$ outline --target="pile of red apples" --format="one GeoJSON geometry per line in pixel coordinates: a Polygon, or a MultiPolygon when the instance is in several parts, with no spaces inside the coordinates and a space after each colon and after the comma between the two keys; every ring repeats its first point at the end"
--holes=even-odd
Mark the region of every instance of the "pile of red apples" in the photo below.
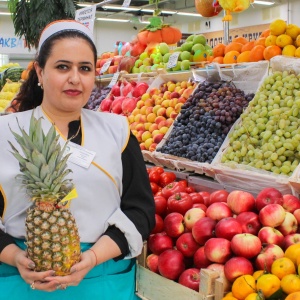
{"type": "Polygon", "coordinates": [[[148,251],[146,262],[147,267],[152,271],[192,289],[199,291],[200,277],[200,269],[205,268],[219,272],[228,286],[240,275],[251,274],[257,270],[265,270],[269,272],[273,261],[284,256],[284,252],[288,246],[300,242],[300,200],[292,194],[283,194],[275,188],[271,187],[264,188],[255,196],[245,191],[237,190],[229,192],[225,190],[219,190],[209,193],[205,191],[198,192],[184,180],[175,181],[169,183],[161,182],[160,178],[165,172],[161,167],[153,167],[148,170],[150,182],[154,196],[156,211],[156,225],[147,241],[148,251]]]}
{"type": "Polygon", "coordinates": [[[159,87],[153,87],[141,96],[140,100],[136,102],[136,107],[128,117],[131,130],[138,140],[141,149],[144,150],[154,151],[169,129],[180,112],[182,106],[193,92],[197,84],[196,82],[188,81],[174,82],[176,81],[169,81],[164,83],[159,87]]]}

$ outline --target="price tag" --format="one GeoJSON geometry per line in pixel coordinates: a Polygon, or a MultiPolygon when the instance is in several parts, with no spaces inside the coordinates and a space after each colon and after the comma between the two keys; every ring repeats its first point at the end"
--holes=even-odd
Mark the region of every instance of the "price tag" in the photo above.
{"type": "Polygon", "coordinates": [[[131,0],[124,0],[123,4],[121,5],[124,7],[129,7],[131,2],[131,0]]]}
{"type": "Polygon", "coordinates": [[[180,52],[175,52],[171,54],[168,61],[167,66],[168,69],[171,68],[175,67],[177,63],[179,55],[180,55],[180,52]]]}
{"type": "Polygon", "coordinates": [[[114,74],[108,86],[109,87],[111,87],[116,84],[117,81],[119,77],[120,73],[121,72],[118,72],[114,73],[114,74]]]}
{"type": "Polygon", "coordinates": [[[111,63],[112,59],[108,59],[103,65],[100,70],[100,74],[102,74],[106,71],[107,71],[111,63]]]}

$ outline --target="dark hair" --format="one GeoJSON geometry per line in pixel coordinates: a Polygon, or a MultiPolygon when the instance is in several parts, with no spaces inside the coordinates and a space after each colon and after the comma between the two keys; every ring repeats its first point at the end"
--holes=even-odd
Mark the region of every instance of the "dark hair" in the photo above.
{"type": "MultiPolygon", "coordinates": [[[[15,97],[16,102],[16,106],[18,106],[18,111],[24,111],[32,109],[38,106],[42,103],[43,95],[43,91],[39,85],[38,87],[38,77],[34,67],[32,68],[28,75],[28,79],[21,85],[19,93],[15,97]]],[[[51,36],[45,41],[35,59],[41,68],[44,68],[48,59],[51,54],[52,49],[55,42],[62,39],[69,38],[81,38],[87,41],[90,45],[92,49],[94,56],[94,63],[96,66],[97,56],[97,50],[93,42],[87,36],[80,32],[76,31],[64,31],[58,33],[51,36]]]]}

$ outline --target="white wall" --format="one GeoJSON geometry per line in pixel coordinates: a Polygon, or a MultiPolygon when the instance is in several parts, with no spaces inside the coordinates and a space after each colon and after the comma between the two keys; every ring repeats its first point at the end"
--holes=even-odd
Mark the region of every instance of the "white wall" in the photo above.
{"type": "MultiPolygon", "coordinates": [[[[233,20],[229,23],[230,28],[236,28],[269,23],[274,20],[280,18],[285,20],[289,23],[293,23],[300,26],[300,20],[299,16],[300,8],[300,1],[294,0],[289,5],[284,4],[271,8],[266,7],[260,10],[255,10],[251,8],[241,13],[233,14],[233,20]]],[[[122,23],[96,21],[94,30],[97,49],[99,54],[106,51],[113,51],[116,41],[131,41],[136,35],[138,31],[146,25],[144,24],[122,23]],[[133,29],[136,25],[137,30],[133,29]]],[[[12,59],[17,60],[26,57],[26,59],[34,56],[35,50],[29,51],[24,46],[23,41],[18,38],[14,35],[14,29],[10,16],[6,16],[0,15],[0,54],[9,54],[12,59]]],[[[167,17],[164,21],[180,28],[183,33],[202,33],[223,30],[223,21],[222,23],[223,11],[217,17],[209,18],[197,18],[177,16],[167,17]],[[205,21],[210,21],[211,26],[208,30],[205,25],[205,21]]]]}

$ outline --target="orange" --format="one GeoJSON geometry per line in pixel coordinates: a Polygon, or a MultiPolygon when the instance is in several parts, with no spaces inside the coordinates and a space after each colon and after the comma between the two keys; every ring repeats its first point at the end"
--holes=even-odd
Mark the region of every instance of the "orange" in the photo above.
{"type": "Polygon", "coordinates": [[[264,53],[265,47],[261,45],[257,45],[255,46],[254,46],[250,52],[250,54],[249,58],[251,62],[257,62],[261,60],[264,60],[263,51],[264,53]]]}
{"type": "Polygon", "coordinates": [[[295,42],[296,46],[299,47],[300,47],[300,34],[299,34],[296,39],[295,42]]]}
{"type": "Polygon", "coordinates": [[[292,56],[293,58],[295,55],[296,47],[293,45],[289,45],[285,46],[282,50],[282,55],[288,56],[292,56]]]}
{"type": "Polygon", "coordinates": [[[282,48],[286,46],[287,45],[291,45],[293,44],[293,40],[289,35],[285,34],[280,34],[282,35],[277,36],[276,41],[276,45],[277,45],[282,48]]]}
{"type": "Polygon", "coordinates": [[[227,45],[226,46],[224,51],[224,55],[225,54],[231,51],[236,51],[241,52],[241,50],[243,46],[243,44],[236,42],[232,42],[227,45]]]}
{"type": "Polygon", "coordinates": [[[223,56],[219,56],[215,57],[212,61],[213,62],[220,63],[218,64],[223,64],[223,56]]]}
{"type": "Polygon", "coordinates": [[[249,42],[248,41],[245,37],[240,36],[242,37],[237,37],[232,40],[232,42],[236,42],[240,43],[244,45],[249,42]]]}
{"type": "Polygon", "coordinates": [[[276,42],[277,36],[273,35],[270,35],[266,38],[265,43],[266,48],[267,46],[276,45],[276,42]]]}
{"type": "Polygon", "coordinates": [[[268,37],[270,34],[270,29],[269,28],[265,30],[261,33],[260,37],[268,37]]]}
{"type": "Polygon", "coordinates": [[[300,298],[300,292],[295,292],[290,294],[284,299],[287,300],[299,300],[300,298]]]}
{"type": "Polygon", "coordinates": [[[257,290],[261,292],[264,296],[266,298],[270,297],[273,294],[279,289],[280,289],[280,280],[276,275],[272,274],[263,274],[257,279],[257,283],[256,286],[257,290]]]}
{"type": "Polygon", "coordinates": [[[300,276],[295,274],[287,274],[289,275],[285,275],[281,280],[281,287],[284,293],[289,294],[296,292],[300,292],[300,276]]]}
{"type": "Polygon", "coordinates": [[[222,300],[240,300],[232,296],[225,296],[227,297],[223,297],[222,300]]]}
{"type": "Polygon", "coordinates": [[[210,55],[208,55],[207,58],[207,62],[211,63],[213,61],[214,57],[210,55]]]}
{"type": "Polygon", "coordinates": [[[223,63],[226,64],[230,64],[237,63],[237,59],[240,54],[240,52],[236,51],[228,51],[230,52],[226,53],[223,59],[223,63]]]}
{"type": "Polygon", "coordinates": [[[259,38],[256,40],[254,42],[255,45],[260,45],[265,46],[265,44],[266,38],[264,37],[260,37],[262,38],[259,38]]]}
{"type": "Polygon", "coordinates": [[[245,51],[240,54],[237,59],[237,63],[248,62],[250,62],[250,50],[246,51],[245,51]]]}
{"type": "Polygon", "coordinates": [[[225,45],[221,43],[213,47],[213,56],[216,57],[220,56],[224,56],[225,53],[224,53],[226,45],[225,45]]]}
{"type": "Polygon", "coordinates": [[[245,299],[246,300],[261,300],[262,299],[259,295],[258,293],[252,293],[248,295],[245,299]]]}
{"type": "Polygon", "coordinates": [[[256,281],[257,281],[257,280],[261,275],[265,274],[265,271],[263,270],[258,270],[254,272],[252,276],[254,277],[256,281]]]}
{"type": "Polygon", "coordinates": [[[293,24],[288,24],[286,27],[286,31],[285,33],[290,36],[293,38],[291,39],[296,39],[297,37],[300,33],[300,29],[297,25],[293,24]]]}
{"type": "Polygon", "coordinates": [[[286,22],[284,20],[278,19],[271,23],[269,27],[270,29],[270,34],[274,35],[278,35],[277,36],[285,33],[286,29],[286,22]]]}
{"type": "Polygon", "coordinates": [[[292,260],[286,257],[281,257],[283,258],[279,258],[274,261],[271,266],[271,273],[275,275],[280,279],[282,279],[285,275],[292,274],[296,274],[296,269],[295,265],[292,260]]]}
{"type": "Polygon", "coordinates": [[[283,54],[282,53],[282,51],[280,47],[276,45],[272,45],[267,47],[264,49],[263,55],[265,60],[269,60],[273,57],[279,55],[283,54]]]}
{"type": "Polygon", "coordinates": [[[255,41],[250,41],[252,42],[249,42],[243,45],[242,50],[241,48],[241,52],[247,51],[252,49],[255,45],[255,43],[254,45],[255,41]]]}
{"type": "Polygon", "coordinates": [[[300,243],[296,244],[294,244],[289,246],[285,251],[284,256],[291,259],[294,263],[296,266],[297,261],[297,257],[300,256],[300,243]]]}
{"type": "Polygon", "coordinates": [[[233,296],[232,292],[229,292],[225,294],[224,298],[226,297],[230,297],[228,296],[232,297],[233,297],[233,296]]]}
{"type": "Polygon", "coordinates": [[[241,276],[240,276],[236,279],[235,280],[232,285],[232,292],[233,296],[240,300],[244,300],[248,295],[254,292],[256,292],[256,286],[254,277],[251,275],[243,275],[241,276]]]}

